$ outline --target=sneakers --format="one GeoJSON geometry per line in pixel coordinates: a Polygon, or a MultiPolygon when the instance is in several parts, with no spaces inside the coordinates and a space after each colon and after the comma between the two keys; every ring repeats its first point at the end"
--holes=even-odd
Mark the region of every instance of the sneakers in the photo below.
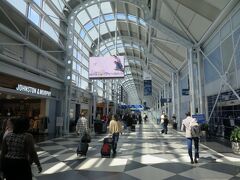
{"type": "Polygon", "coordinates": [[[193,164],[196,163],[194,164],[198,163],[198,160],[196,159],[193,160],[195,161],[191,160],[191,164],[193,164]]]}

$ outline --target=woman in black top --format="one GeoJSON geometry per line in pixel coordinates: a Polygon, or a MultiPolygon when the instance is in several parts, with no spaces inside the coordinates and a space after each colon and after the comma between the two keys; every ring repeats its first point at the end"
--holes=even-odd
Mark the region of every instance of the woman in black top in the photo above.
{"type": "Polygon", "coordinates": [[[13,132],[8,134],[3,140],[1,157],[1,161],[3,173],[6,180],[15,180],[20,178],[26,180],[32,180],[32,178],[31,165],[30,167],[31,162],[35,162],[38,167],[39,172],[43,171],[42,170],[34,145],[34,140],[32,135],[26,132],[29,128],[29,119],[25,118],[19,118],[17,119],[13,119],[11,120],[13,125],[13,132]]]}

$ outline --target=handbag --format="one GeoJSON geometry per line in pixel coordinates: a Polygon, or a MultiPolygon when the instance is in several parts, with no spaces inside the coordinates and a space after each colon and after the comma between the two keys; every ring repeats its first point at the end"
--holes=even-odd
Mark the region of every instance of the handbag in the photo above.
{"type": "Polygon", "coordinates": [[[90,143],[91,141],[91,137],[89,133],[85,132],[83,136],[82,137],[81,142],[84,143],[90,143]]]}

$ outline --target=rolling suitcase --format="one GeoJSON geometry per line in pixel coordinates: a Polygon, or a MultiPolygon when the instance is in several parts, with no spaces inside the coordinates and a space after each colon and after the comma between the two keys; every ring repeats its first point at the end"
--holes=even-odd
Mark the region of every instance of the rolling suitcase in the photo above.
{"type": "Polygon", "coordinates": [[[80,142],[77,148],[77,155],[85,155],[86,156],[88,149],[89,146],[88,143],[83,142],[85,143],[81,142],[80,142]]]}
{"type": "Polygon", "coordinates": [[[132,125],[131,127],[131,131],[133,131],[134,133],[135,129],[135,125],[132,125]]]}
{"type": "Polygon", "coordinates": [[[103,158],[104,157],[108,157],[109,159],[111,155],[112,141],[112,137],[106,137],[108,138],[104,138],[103,143],[101,150],[101,157],[103,158]]]}

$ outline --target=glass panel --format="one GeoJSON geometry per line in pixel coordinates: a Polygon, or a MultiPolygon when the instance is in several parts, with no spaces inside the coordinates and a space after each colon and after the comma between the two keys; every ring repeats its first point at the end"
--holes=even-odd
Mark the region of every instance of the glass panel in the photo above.
{"type": "Polygon", "coordinates": [[[77,21],[75,21],[75,27],[74,28],[78,34],[80,32],[81,28],[77,21]]]}
{"type": "Polygon", "coordinates": [[[79,74],[80,74],[81,68],[79,63],[77,63],[77,68],[76,69],[79,74]]]}
{"type": "Polygon", "coordinates": [[[93,5],[87,8],[88,11],[91,17],[94,18],[98,16],[99,14],[99,9],[97,5],[95,5],[97,4],[93,5]]]}
{"type": "Polygon", "coordinates": [[[94,40],[98,38],[99,35],[96,29],[97,28],[92,28],[89,32],[90,37],[94,40]]]}
{"type": "Polygon", "coordinates": [[[89,53],[87,49],[83,46],[82,49],[83,52],[88,58],[89,54],[89,53]]]}
{"type": "Polygon", "coordinates": [[[90,19],[88,15],[85,10],[82,10],[77,16],[82,25],[86,24],[89,20],[90,22],[90,19]]]}
{"type": "Polygon", "coordinates": [[[237,68],[240,69],[240,50],[239,52],[240,46],[240,42],[238,42],[238,46],[236,47],[238,39],[240,38],[240,28],[239,28],[234,32],[233,36],[234,42],[234,47],[236,48],[235,53],[235,57],[237,68]]]}
{"type": "Polygon", "coordinates": [[[103,2],[105,3],[101,3],[101,10],[103,14],[108,14],[113,12],[110,2],[103,2]]]}
{"type": "Polygon", "coordinates": [[[139,21],[141,25],[146,26],[146,24],[144,20],[140,18],[139,21]]]}
{"type": "Polygon", "coordinates": [[[82,58],[82,62],[88,69],[88,60],[86,58],[82,58]]]}
{"type": "Polygon", "coordinates": [[[114,15],[112,14],[106,14],[108,15],[104,15],[105,20],[107,21],[114,20],[114,15]]]}
{"type": "Polygon", "coordinates": [[[84,89],[88,89],[88,82],[83,79],[81,79],[81,88],[84,89]]]}
{"type": "Polygon", "coordinates": [[[88,22],[88,23],[84,25],[85,30],[88,31],[95,25],[91,22],[93,21],[88,22]]]}
{"type": "Polygon", "coordinates": [[[38,26],[39,26],[40,20],[40,16],[35,10],[30,7],[29,8],[29,12],[28,17],[32,22],[38,26]]]}
{"type": "Polygon", "coordinates": [[[60,12],[62,12],[64,7],[64,2],[63,4],[62,0],[52,0],[53,3],[57,8],[60,12]]]}
{"type": "Polygon", "coordinates": [[[77,62],[73,61],[72,68],[74,70],[76,70],[76,63],[77,62]]]}
{"type": "Polygon", "coordinates": [[[72,82],[76,83],[76,75],[74,74],[72,74],[72,82]]]}
{"type": "Polygon", "coordinates": [[[84,39],[84,42],[89,46],[87,47],[91,47],[92,41],[87,34],[84,39]]]}
{"type": "Polygon", "coordinates": [[[117,49],[119,53],[125,53],[125,49],[123,48],[119,48],[117,49]]]}
{"type": "Polygon", "coordinates": [[[75,48],[73,48],[73,55],[76,59],[77,57],[77,49],[75,48]]]}
{"type": "Polygon", "coordinates": [[[111,41],[112,42],[109,42],[105,45],[108,47],[110,47],[114,45],[115,44],[111,41]]]}
{"type": "Polygon", "coordinates": [[[18,1],[14,0],[6,0],[10,3],[23,14],[26,15],[26,7],[27,9],[26,2],[23,0],[16,0],[18,1]]]}
{"type": "Polygon", "coordinates": [[[130,21],[137,22],[137,17],[132,15],[128,15],[128,18],[130,21]]]}
{"type": "Polygon", "coordinates": [[[77,43],[78,41],[76,36],[74,36],[74,42],[77,46],[77,43]]]}
{"type": "Polygon", "coordinates": [[[117,13],[117,19],[124,20],[126,20],[126,15],[122,13],[117,13]]]}
{"type": "Polygon", "coordinates": [[[110,31],[115,31],[116,26],[116,22],[114,21],[108,21],[107,24],[109,28],[110,31]]]}
{"type": "Polygon", "coordinates": [[[102,35],[108,33],[108,30],[105,23],[104,23],[100,25],[100,34],[102,35]]]}
{"type": "Polygon", "coordinates": [[[101,45],[100,47],[100,51],[102,51],[107,47],[105,45],[101,45]]]}
{"type": "Polygon", "coordinates": [[[59,27],[60,23],[60,19],[58,17],[49,6],[45,3],[44,4],[44,9],[43,7],[44,12],[53,20],[51,21],[55,22],[59,27]]]}
{"type": "Polygon", "coordinates": [[[55,31],[52,27],[53,26],[51,26],[44,20],[43,22],[42,29],[52,38],[56,41],[58,42],[58,38],[59,34],[56,32],[55,31]]]}
{"type": "Polygon", "coordinates": [[[42,4],[42,0],[33,0],[40,8],[42,4]]]}
{"type": "Polygon", "coordinates": [[[84,29],[83,28],[80,32],[80,37],[83,39],[85,35],[86,34],[84,29]]]}
{"type": "Polygon", "coordinates": [[[87,79],[88,77],[88,71],[83,68],[82,69],[82,74],[81,75],[87,79]]]}
{"type": "Polygon", "coordinates": [[[80,62],[81,60],[81,52],[79,50],[77,53],[77,58],[80,62]]]}

